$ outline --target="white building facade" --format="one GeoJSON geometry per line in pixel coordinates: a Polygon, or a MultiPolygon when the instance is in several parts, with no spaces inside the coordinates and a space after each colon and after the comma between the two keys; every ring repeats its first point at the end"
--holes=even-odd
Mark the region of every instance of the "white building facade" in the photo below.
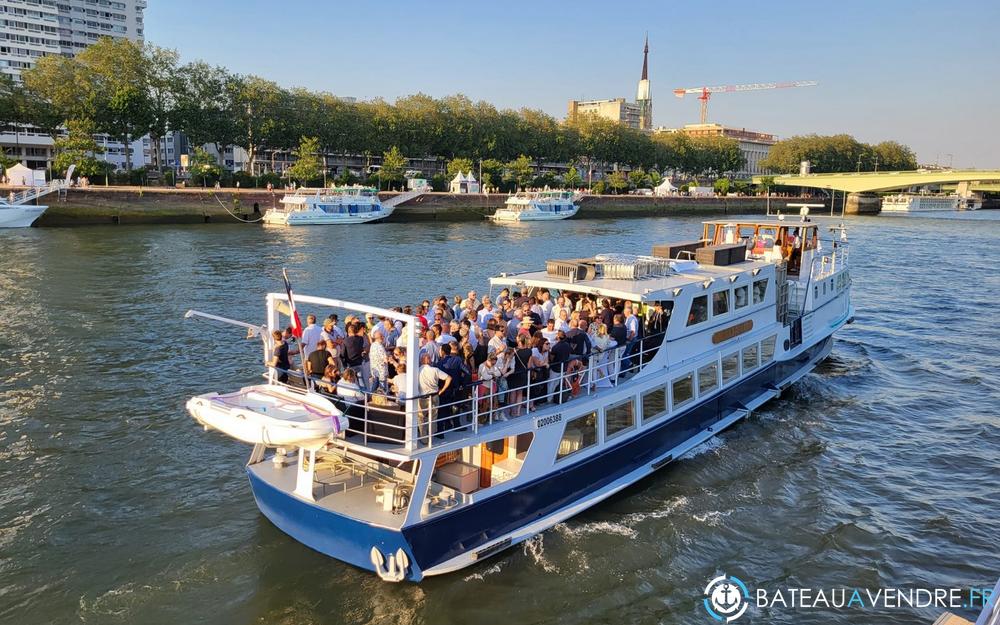
{"type": "MultiPolygon", "coordinates": [[[[55,54],[73,56],[102,37],[125,38],[139,42],[144,40],[143,12],[147,5],[146,0],[0,0],[0,71],[19,81],[22,71],[31,67],[42,57],[55,54]]],[[[9,157],[16,159],[31,168],[46,168],[53,158],[53,138],[31,127],[6,127],[0,133],[0,146],[9,157]]],[[[114,141],[106,141],[102,138],[99,142],[108,146],[106,160],[121,168],[125,162],[125,145],[114,141]]],[[[140,139],[131,143],[132,161],[137,167],[149,162],[149,146],[140,139]]]]}

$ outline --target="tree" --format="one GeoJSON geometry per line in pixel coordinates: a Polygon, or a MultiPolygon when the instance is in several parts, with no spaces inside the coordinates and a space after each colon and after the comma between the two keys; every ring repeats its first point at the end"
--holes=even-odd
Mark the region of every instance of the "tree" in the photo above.
{"type": "Polygon", "coordinates": [[[506,171],[505,176],[505,180],[512,182],[519,188],[526,188],[533,178],[534,170],[532,159],[522,154],[515,159],[505,164],[506,171]]]}
{"type": "Polygon", "coordinates": [[[714,190],[717,195],[724,196],[728,194],[730,187],[730,180],[727,178],[721,178],[716,180],[713,186],[714,190]]]}
{"type": "Polygon", "coordinates": [[[384,153],[382,165],[379,174],[380,184],[382,180],[388,183],[390,188],[392,182],[398,181],[402,180],[407,161],[398,147],[394,145],[388,151],[384,153]]]}
{"type": "Polygon", "coordinates": [[[570,189],[574,189],[578,188],[582,181],[582,178],[578,170],[576,169],[575,164],[571,163],[567,171],[563,177],[563,181],[566,187],[570,189]]]}
{"type": "Polygon", "coordinates": [[[486,159],[480,162],[481,178],[481,187],[485,189],[498,186],[503,179],[504,171],[504,164],[496,159],[486,159]]]}
{"type": "Polygon", "coordinates": [[[53,164],[53,168],[59,175],[63,175],[71,165],[76,165],[75,173],[80,176],[92,177],[107,173],[106,163],[99,160],[95,156],[104,153],[104,149],[93,139],[93,127],[90,122],[81,120],[72,120],[67,123],[68,135],[55,140],[54,147],[56,154],[53,164]]]}
{"type": "Polygon", "coordinates": [[[183,131],[193,145],[213,144],[218,155],[223,156],[225,146],[236,144],[241,133],[237,125],[235,97],[238,92],[234,78],[226,70],[200,62],[193,62],[178,69],[179,76],[174,113],[176,128],[183,131]]]}
{"type": "Polygon", "coordinates": [[[906,146],[891,140],[874,145],[861,143],[848,134],[830,136],[810,135],[792,137],[777,142],[771,149],[767,157],[760,162],[761,167],[776,173],[798,173],[801,161],[808,160],[813,173],[829,173],[859,171],[873,171],[877,162],[879,171],[908,170],[916,169],[917,163],[914,153],[906,146]]]}
{"type": "Polygon", "coordinates": [[[297,181],[303,185],[322,176],[322,165],[318,138],[302,136],[297,150],[293,151],[297,160],[286,172],[289,178],[297,181]]]}
{"type": "Polygon", "coordinates": [[[471,159],[465,158],[454,158],[447,163],[447,174],[450,180],[460,173],[464,173],[471,172],[473,168],[473,163],[471,159]]]}
{"type": "Polygon", "coordinates": [[[607,183],[617,194],[628,188],[628,181],[622,170],[615,170],[607,177],[607,183]]]}
{"type": "Polygon", "coordinates": [[[232,103],[232,107],[237,133],[234,144],[244,149],[247,153],[251,173],[257,172],[256,161],[259,151],[266,146],[277,147],[291,147],[272,145],[279,134],[280,127],[279,122],[286,93],[277,84],[255,76],[232,77],[226,84],[232,103]]]}
{"type": "Polygon", "coordinates": [[[195,148],[188,168],[194,180],[200,176],[203,186],[207,186],[207,179],[218,177],[221,173],[221,169],[211,154],[201,148],[195,148]]]}
{"type": "Polygon", "coordinates": [[[160,171],[162,167],[159,148],[160,140],[176,122],[176,107],[181,88],[181,82],[178,76],[178,52],[166,49],[147,43],[142,49],[144,75],[149,111],[149,123],[147,129],[150,139],[152,168],[156,171],[160,171]]]}
{"type": "Polygon", "coordinates": [[[628,177],[629,181],[634,188],[641,188],[649,186],[649,177],[644,170],[640,167],[629,172],[628,177]]]}

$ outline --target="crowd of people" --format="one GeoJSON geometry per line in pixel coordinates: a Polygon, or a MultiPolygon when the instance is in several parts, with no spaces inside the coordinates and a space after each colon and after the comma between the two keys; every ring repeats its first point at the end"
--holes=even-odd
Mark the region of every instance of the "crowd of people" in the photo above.
{"type": "MultiPolygon", "coordinates": [[[[611,351],[621,346],[620,375],[628,375],[652,355],[653,342],[642,348],[642,339],[664,333],[670,312],[662,307],[568,292],[556,294],[541,289],[529,294],[503,289],[495,299],[472,292],[449,300],[446,296],[392,309],[419,320],[417,387],[420,439],[472,425],[459,417],[470,413],[471,401],[478,401],[482,420],[500,420],[520,416],[541,403],[564,400],[580,391],[582,385],[611,384],[611,351]]],[[[317,323],[317,316],[309,314],[300,340],[296,340],[291,328],[274,332],[270,362],[279,382],[297,384],[307,376],[317,390],[357,404],[400,405],[407,399],[406,368],[409,327],[401,321],[369,314],[346,316],[342,327],[336,313],[317,323]]]]}

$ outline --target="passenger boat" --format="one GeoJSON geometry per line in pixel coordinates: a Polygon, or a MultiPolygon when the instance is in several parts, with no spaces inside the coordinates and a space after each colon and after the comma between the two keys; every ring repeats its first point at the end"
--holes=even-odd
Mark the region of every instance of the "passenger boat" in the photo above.
{"type": "Polygon", "coordinates": [[[47,210],[47,206],[20,204],[14,204],[0,203],[0,228],[24,228],[29,227],[47,210]]]}
{"type": "Polygon", "coordinates": [[[377,191],[374,187],[356,186],[345,186],[320,189],[302,188],[287,194],[280,200],[281,206],[269,209],[264,213],[263,222],[268,225],[306,225],[357,224],[382,220],[390,216],[395,206],[385,206],[380,202],[377,191]]]}
{"type": "Polygon", "coordinates": [[[948,195],[937,195],[906,193],[902,193],[883,197],[881,211],[888,213],[905,213],[939,211],[970,210],[976,210],[981,207],[981,200],[974,197],[963,197],[956,194],[948,195]]]}
{"type": "Polygon", "coordinates": [[[544,221],[566,219],[574,216],[580,208],[573,201],[574,192],[562,190],[553,191],[527,192],[517,193],[506,200],[504,207],[497,210],[491,217],[494,222],[544,221]]]}
{"type": "Polygon", "coordinates": [[[300,397],[304,403],[319,395],[334,405],[330,419],[347,416],[347,428],[331,428],[325,441],[303,445],[255,439],[246,470],[258,508],[277,527],[309,548],[375,573],[385,581],[416,581],[479,563],[587,509],[677,459],[777,397],[831,353],[834,333],[854,318],[845,231],[821,241],[819,224],[803,221],[706,221],[701,240],[654,246],[651,255],[606,254],[548,261],[544,270],[498,275],[489,282],[523,296],[553,293],[630,302],[645,315],[655,310],[663,330],[585,355],[574,373],[555,374],[548,384],[522,386],[522,402],[513,407],[513,387],[504,393],[473,384],[460,399],[434,407],[432,397],[418,395],[419,319],[389,309],[318,296],[294,295],[294,306],[285,292],[266,294],[266,327],[192,311],[187,314],[234,323],[262,337],[264,354],[270,354],[269,331],[283,327],[295,305],[321,315],[323,309],[370,313],[400,322],[407,363],[403,399],[365,392],[352,400],[326,396],[307,378],[297,387],[279,384],[277,371],[265,368],[266,382],[253,391],[300,397]]]}

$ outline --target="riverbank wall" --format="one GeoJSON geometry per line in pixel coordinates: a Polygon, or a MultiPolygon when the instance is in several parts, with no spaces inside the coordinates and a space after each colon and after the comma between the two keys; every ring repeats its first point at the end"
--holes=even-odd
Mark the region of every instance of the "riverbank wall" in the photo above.
{"type": "MultiPolygon", "coordinates": [[[[50,207],[35,224],[41,227],[61,227],[81,225],[226,223],[257,220],[269,208],[278,205],[284,192],[252,189],[175,189],[124,187],[91,187],[70,190],[63,200],[51,195],[41,199],[50,207]]],[[[760,197],[663,197],[616,195],[588,195],[581,198],[579,218],[626,218],[680,215],[721,216],[739,214],[765,214],[767,199],[760,197]]],[[[504,194],[480,195],[464,195],[444,193],[427,193],[397,207],[389,221],[459,221],[482,220],[502,205],[508,196],[504,194]]],[[[772,197],[770,203],[772,211],[783,208],[787,202],[806,201],[820,203],[821,199],[790,197],[772,197]]],[[[383,201],[397,193],[381,193],[383,201]]]]}

